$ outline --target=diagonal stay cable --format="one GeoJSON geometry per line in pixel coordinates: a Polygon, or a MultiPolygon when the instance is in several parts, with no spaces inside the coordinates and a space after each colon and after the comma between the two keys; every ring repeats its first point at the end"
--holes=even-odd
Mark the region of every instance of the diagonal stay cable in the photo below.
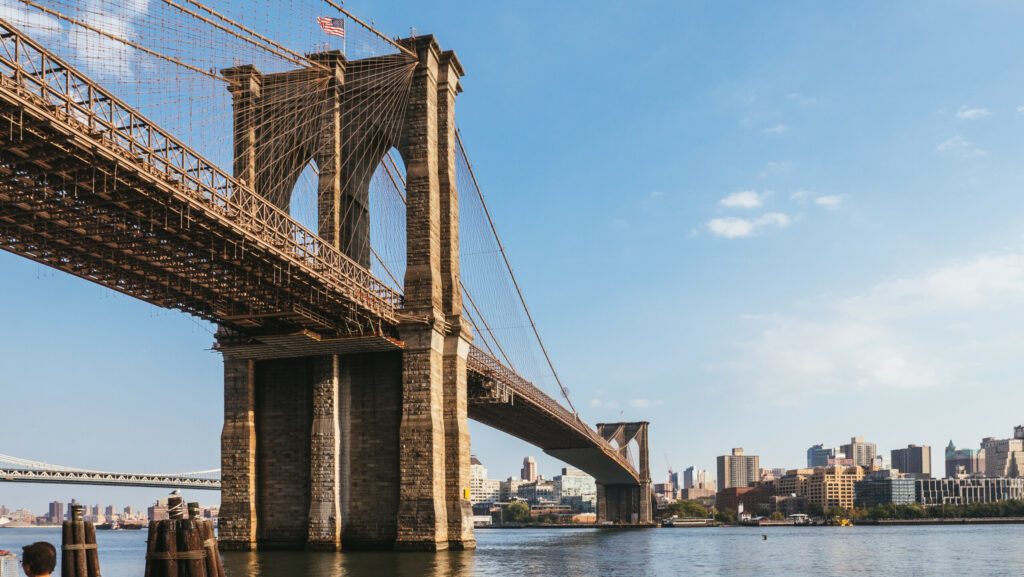
{"type": "Polygon", "coordinates": [[[460,151],[467,167],[484,212],[514,286],[545,359],[560,389],[562,395],[574,413],[579,414],[569,397],[568,390],[562,382],[554,366],[549,353],[543,341],[526,301],[523,293],[514,273],[503,244],[500,239],[486,203],[483,197],[481,189],[466,152],[460,131],[456,128],[456,140],[460,151]]]}

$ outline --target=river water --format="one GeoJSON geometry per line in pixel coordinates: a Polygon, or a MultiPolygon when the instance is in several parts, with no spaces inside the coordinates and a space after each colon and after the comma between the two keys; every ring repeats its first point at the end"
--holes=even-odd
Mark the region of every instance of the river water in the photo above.
{"type": "MultiPolygon", "coordinates": [[[[279,577],[486,577],[510,575],[543,577],[654,576],[852,576],[1024,576],[1024,524],[948,527],[860,527],[842,528],[810,527],[611,530],[569,529],[477,530],[478,550],[435,554],[357,553],[225,553],[228,576],[279,577]]],[[[143,573],[146,531],[114,532],[98,532],[103,577],[141,577],[143,573]]],[[[59,545],[60,532],[53,529],[0,529],[0,548],[19,552],[22,545],[43,539],[59,545]]]]}

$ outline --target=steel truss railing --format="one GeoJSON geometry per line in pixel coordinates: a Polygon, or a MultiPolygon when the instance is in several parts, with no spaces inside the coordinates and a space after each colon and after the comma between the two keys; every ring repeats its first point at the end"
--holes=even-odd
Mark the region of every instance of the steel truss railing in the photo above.
{"type": "Polygon", "coordinates": [[[0,18],[0,87],[42,107],[58,122],[68,125],[110,151],[139,167],[141,171],[156,177],[180,199],[199,205],[218,219],[225,220],[265,244],[267,250],[344,295],[350,302],[389,323],[398,323],[397,311],[403,304],[403,296],[375,277],[367,270],[300,224],[285,212],[254,192],[249,185],[234,178],[121,100],[5,21],[0,18]]]}
{"type": "Polygon", "coordinates": [[[50,483],[62,484],[98,485],[213,490],[220,490],[221,482],[219,478],[150,475],[140,474],[95,472],[89,471],[14,469],[0,468],[0,482],[50,483]]]}
{"type": "Polygon", "coordinates": [[[591,441],[594,445],[620,464],[625,469],[637,475],[635,468],[625,457],[576,414],[571,412],[536,386],[502,363],[493,356],[474,345],[470,345],[466,368],[491,381],[500,388],[501,393],[509,404],[525,402],[540,408],[552,417],[591,441]]]}

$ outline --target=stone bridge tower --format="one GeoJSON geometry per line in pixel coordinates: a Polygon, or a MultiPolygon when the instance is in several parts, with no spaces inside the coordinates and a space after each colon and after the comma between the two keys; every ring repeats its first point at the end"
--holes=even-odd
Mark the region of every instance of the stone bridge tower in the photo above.
{"type": "Polygon", "coordinates": [[[609,485],[597,484],[597,518],[599,523],[608,522],[618,524],[645,525],[653,522],[652,513],[653,509],[650,470],[649,465],[648,422],[636,422],[632,423],[603,423],[596,425],[599,435],[617,447],[620,454],[626,457],[630,442],[637,441],[640,485],[609,485]]]}
{"type": "Polygon", "coordinates": [[[388,59],[409,59],[403,54],[349,62],[337,51],[309,56],[315,67],[266,75],[250,65],[222,71],[231,81],[235,122],[235,175],[285,211],[297,176],[312,159],[318,167],[319,234],[363,267],[370,267],[369,184],[373,171],[390,148],[397,148],[405,163],[407,178],[407,256],[404,321],[397,329],[402,349],[368,350],[339,344],[337,350],[309,352],[283,347],[276,353],[253,354],[245,348],[224,347],[225,419],[222,440],[221,546],[228,549],[283,548],[392,548],[416,550],[475,547],[469,499],[469,436],[467,428],[466,365],[470,335],[461,322],[462,303],[459,276],[458,193],[456,188],[454,104],[463,71],[454,52],[440,50],[432,35],[401,41],[417,58],[407,63],[410,76],[399,129],[375,122],[352,122],[376,102],[396,99],[376,91],[372,71],[388,59]],[[319,107],[315,122],[295,120],[296,110],[319,107]],[[295,95],[295,86],[302,83],[317,89],[295,95]]]}

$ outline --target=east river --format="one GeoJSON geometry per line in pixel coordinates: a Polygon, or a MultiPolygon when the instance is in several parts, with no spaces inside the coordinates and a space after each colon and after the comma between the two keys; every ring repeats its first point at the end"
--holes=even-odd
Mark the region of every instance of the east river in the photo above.
{"type": "MultiPolygon", "coordinates": [[[[888,576],[1024,576],[1024,525],[990,525],[986,526],[906,527],[808,527],[612,530],[570,529],[477,530],[477,551],[433,554],[359,553],[293,553],[225,554],[225,564],[228,576],[279,577],[485,577],[511,575],[544,577],[663,576],[888,576]]],[[[140,531],[98,532],[103,577],[139,577],[143,576],[146,530],[140,531]]],[[[20,554],[21,545],[44,539],[58,545],[61,533],[56,529],[0,529],[0,549],[10,549],[20,554]]]]}

